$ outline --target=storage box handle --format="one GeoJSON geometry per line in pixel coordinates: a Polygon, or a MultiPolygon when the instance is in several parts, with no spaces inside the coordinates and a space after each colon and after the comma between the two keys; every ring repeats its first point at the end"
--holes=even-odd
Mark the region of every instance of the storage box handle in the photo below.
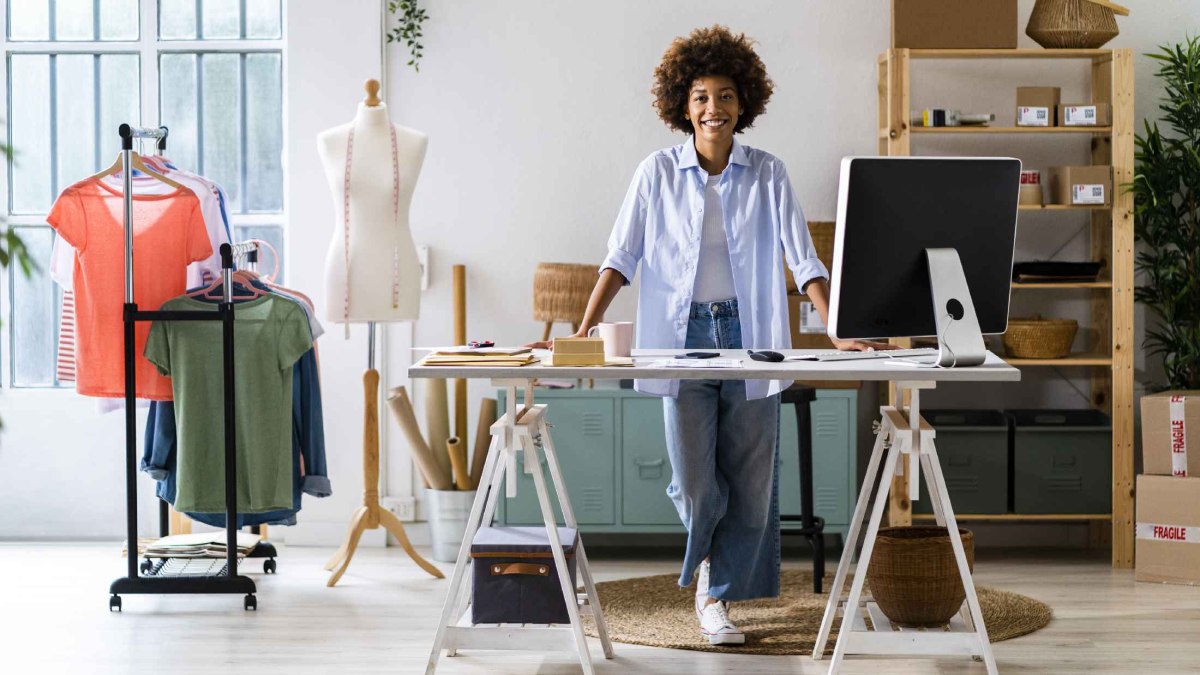
{"type": "Polygon", "coordinates": [[[1034,419],[1039,424],[1065,424],[1067,420],[1066,415],[1056,414],[1037,414],[1034,419]]]}
{"type": "Polygon", "coordinates": [[[511,563],[500,563],[491,565],[491,572],[493,576],[514,575],[549,576],[549,566],[530,563],[516,562],[511,563]]]}

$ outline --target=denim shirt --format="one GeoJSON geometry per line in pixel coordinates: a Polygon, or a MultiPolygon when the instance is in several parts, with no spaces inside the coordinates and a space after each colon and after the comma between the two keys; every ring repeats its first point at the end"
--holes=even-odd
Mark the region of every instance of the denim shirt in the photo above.
{"type": "MultiPolygon", "coordinates": [[[[612,268],[624,276],[628,285],[640,262],[642,270],[634,344],[641,349],[681,349],[685,343],[704,220],[704,193],[708,176],[699,164],[692,136],[685,143],[655,152],[639,164],[608,241],[609,252],[600,269],[612,268]]],[[[816,278],[828,277],[828,271],[818,259],[783,162],[767,152],[742,145],[735,138],[728,165],[715,186],[721,200],[744,348],[753,349],[786,349],[791,347],[786,294],[786,277],[781,260],[785,259],[799,287],[816,278]]],[[[643,393],[674,397],[678,394],[679,380],[637,380],[634,388],[643,393]]],[[[791,381],[748,380],[746,386],[747,400],[780,393],[791,381]]]]}

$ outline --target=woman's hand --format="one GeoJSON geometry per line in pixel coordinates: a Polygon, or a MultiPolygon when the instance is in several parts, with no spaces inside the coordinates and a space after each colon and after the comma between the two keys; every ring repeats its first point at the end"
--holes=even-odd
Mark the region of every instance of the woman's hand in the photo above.
{"type": "MultiPolygon", "coordinates": [[[[552,350],[554,339],[546,341],[536,341],[522,345],[524,348],[552,350]]],[[[567,337],[577,338],[579,337],[587,337],[587,331],[582,329],[567,337]]]]}
{"type": "Polygon", "coordinates": [[[838,350],[845,351],[865,351],[888,350],[897,349],[897,346],[886,342],[882,342],[865,340],[842,340],[832,339],[833,344],[838,350]]]}

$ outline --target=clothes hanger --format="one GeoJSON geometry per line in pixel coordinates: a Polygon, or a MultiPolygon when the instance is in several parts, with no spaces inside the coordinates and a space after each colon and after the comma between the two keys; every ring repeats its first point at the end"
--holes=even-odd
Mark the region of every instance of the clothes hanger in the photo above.
{"type": "MultiPolygon", "coordinates": [[[[182,185],[151,169],[142,159],[141,155],[136,152],[131,152],[131,168],[140,171],[148,176],[163,182],[176,189],[183,189],[182,185]]],[[[117,173],[122,170],[122,155],[118,154],[117,158],[114,163],[102,171],[90,177],[91,179],[98,180],[117,173]]]]}
{"type": "MultiPolygon", "coordinates": [[[[252,273],[244,270],[232,272],[231,281],[240,284],[241,288],[235,288],[231,290],[231,297],[245,299],[259,298],[267,292],[254,287],[250,282],[258,277],[252,273]]],[[[219,276],[214,282],[205,287],[187,294],[188,297],[196,297],[215,298],[211,293],[222,290],[223,279],[219,276]]]]}

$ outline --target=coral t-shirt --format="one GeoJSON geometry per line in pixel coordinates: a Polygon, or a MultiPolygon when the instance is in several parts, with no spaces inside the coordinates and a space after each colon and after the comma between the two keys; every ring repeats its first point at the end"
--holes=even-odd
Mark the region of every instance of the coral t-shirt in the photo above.
{"type": "MultiPolygon", "coordinates": [[[[73,279],[75,292],[77,373],[76,389],[80,394],[97,397],[124,397],[124,355],[123,310],[125,294],[124,255],[124,201],[121,193],[96,179],[84,179],[63,190],[53,206],[46,220],[76,251],[73,279]]],[[[139,310],[158,310],[163,303],[185,292],[187,264],[207,258],[213,253],[198,199],[190,190],[180,189],[163,195],[134,195],[132,212],[134,240],[134,298],[139,310]]],[[[153,400],[172,400],[171,383],[142,355],[151,324],[139,321],[135,329],[136,397],[153,400]]]]}

